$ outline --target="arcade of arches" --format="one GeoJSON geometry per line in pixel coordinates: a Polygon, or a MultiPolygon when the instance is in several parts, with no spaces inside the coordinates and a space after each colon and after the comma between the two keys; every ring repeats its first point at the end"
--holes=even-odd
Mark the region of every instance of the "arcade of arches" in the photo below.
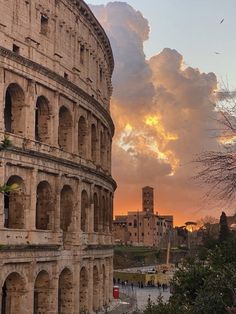
{"type": "Polygon", "coordinates": [[[30,104],[35,112],[34,125],[34,130],[27,134],[28,130],[31,128],[32,122],[27,121],[30,113],[27,112],[28,108],[25,100],[29,98],[28,91],[24,91],[22,87],[16,83],[10,83],[6,88],[4,110],[4,128],[5,132],[24,137],[26,136],[30,140],[35,141],[58,148],[66,152],[76,154],[84,159],[89,160],[110,172],[111,164],[111,135],[106,127],[100,120],[93,117],[89,126],[85,117],[81,114],[79,104],[75,107],[78,112],[77,114],[79,117],[77,122],[73,120],[74,112],[73,104],[70,106],[65,106],[62,99],[59,105],[59,110],[55,113],[55,106],[46,96],[42,95],[37,96],[35,103],[30,104]],[[58,123],[58,131],[55,135],[55,124],[58,123]]]}
{"type": "Polygon", "coordinates": [[[7,314],[72,314],[79,313],[83,311],[87,313],[92,313],[102,310],[105,304],[109,303],[112,297],[112,284],[104,274],[112,274],[112,259],[103,259],[105,260],[96,259],[95,261],[87,260],[81,263],[86,263],[86,266],[81,266],[79,272],[75,271],[75,266],[69,267],[65,266],[61,269],[54,265],[50,266],[35,272],[36,276],[29,280],[26,267],[20,271],[13,271],[4,277],[1,273],[0,277],[1,291],[0,314],[7,314]]]}

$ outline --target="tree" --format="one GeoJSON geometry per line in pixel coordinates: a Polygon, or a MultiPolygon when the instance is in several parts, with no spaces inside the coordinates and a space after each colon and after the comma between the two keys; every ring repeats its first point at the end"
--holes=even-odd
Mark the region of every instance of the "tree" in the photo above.
{"type": "Polygon", "coordinates": [[[235,238],[231,237],[224,242],[217,246],[212,250],[208,250],[205,260],[201,260],[197,258],[187,260],[176,272],[172,282],[173,294],[168,303],[165,303],[159,298],[156,303],[149,303],[146,309],[142,313],[147,314],[151,313],[156,314],[207,314],[219,314],[236,313],[236,307],[236,243],[235,238]]]}
{"type": "Polygon", "coordinates": [[[220,219],[220,223],[219,236],[219,241],[222,242],[226,241],[228,238],[230,234],[230,232],[227,221],[227,217],[225,213],[226,212],[222,212],[220,219]]]}

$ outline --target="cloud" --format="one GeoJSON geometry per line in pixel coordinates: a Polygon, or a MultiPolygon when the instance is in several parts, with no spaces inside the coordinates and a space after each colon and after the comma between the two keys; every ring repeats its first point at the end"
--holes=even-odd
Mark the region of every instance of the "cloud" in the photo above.
{"type": "MultiPolygon", "coordinates": [[[[118,184],[115,200],[115,209],[117,214],[124,211],[141,209],[141,186],[150,185],[154,187],[156,192],[156,209],[163,214],[167,213],[176,215],[177,222],[183,222],[198,216],[197,212],[203,208],[201,197],[204,193],[204,188],[196,185],[192,179],[196,168],[191,162],[196,154],[218,147],[216,136],[217,124],[217,113],[215,109],[217,83],[217,79],[214,73],[203,73],[196,69],[184,66],[183,56],[174,49],[165,48],[150,60],[146,60],[143,48],[144,41],[148,39],[149,31],[148,21],[141,14],[126,3],[115,2],[102,6],[91,6],[92,10],[105,29],[111,41],[115,59],[115,70],[113,78],[114,91],[112,101],[112,115],[116,125],[116,133],[113,146],[113,174],[118,184]]],[[[201,211],[200,215],[205,215],[201,211]]]]}

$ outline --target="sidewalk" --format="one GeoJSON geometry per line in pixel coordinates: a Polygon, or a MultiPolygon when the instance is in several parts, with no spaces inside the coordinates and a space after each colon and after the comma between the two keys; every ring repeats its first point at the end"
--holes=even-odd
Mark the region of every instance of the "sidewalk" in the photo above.
{"type": "Polygon", "coordinates": [[[137,301],[134,296],[132,296],[125,294],[121,292],[120,295],[120,299],[116,300],[113,301],[109,307],[108,311],[106,312],[109,314],[115,314],[132,313],[136,308],[136,303],[137,301]]]}

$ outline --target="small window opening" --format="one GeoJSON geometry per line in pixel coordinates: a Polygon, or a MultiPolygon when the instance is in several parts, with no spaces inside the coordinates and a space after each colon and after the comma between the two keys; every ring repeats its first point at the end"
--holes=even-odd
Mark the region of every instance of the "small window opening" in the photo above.
{"type": "Polygon", "coordinates": [[[41,34],[46,35],[47,35],[48,31],[48,17],[46,15],[42,14],[41,17],[41,34]]]}
{"type": "Polygon", "coordinates": [[[68,80],[68,73],[65,72],[64,74],[64,78],[68,80]]]}
{"type": "Polygon", "coordinates": [[[100,75],[100,82],[104,81],[103,80],[103,72],[101,67],[99,71],[100,75]]]}
{"type": "Polygon", "coordinates": [[[81,45],[80,48],[80,63],[83,64],[84,64],[84,59],[85,49],[84,45],[81,45]]]}
{"type": "Polygon", "coordinates": [[[14,44],[13,45],[13,50],[12,48],[13,52],[14,52],[18,54],[20,53],[20,47],[14,44]]]}

